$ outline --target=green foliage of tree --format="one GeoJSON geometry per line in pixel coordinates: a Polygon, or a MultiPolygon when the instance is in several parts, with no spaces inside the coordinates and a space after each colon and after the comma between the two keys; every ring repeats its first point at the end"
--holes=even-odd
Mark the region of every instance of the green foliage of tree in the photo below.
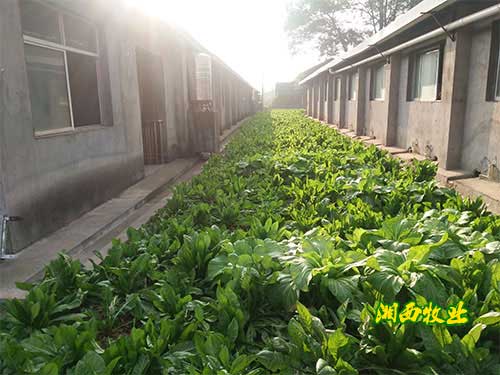
{"type": "Polygon", "coordinates": [[[293,0],[288,4],[285,30],[288,34],[290,49],[295,53],[312,43],[322,57],[331,57],[341,51],[345,51],[350,47],[359,43],[366,37],[385,27],[397,17],[423,0],[293,0]]]}

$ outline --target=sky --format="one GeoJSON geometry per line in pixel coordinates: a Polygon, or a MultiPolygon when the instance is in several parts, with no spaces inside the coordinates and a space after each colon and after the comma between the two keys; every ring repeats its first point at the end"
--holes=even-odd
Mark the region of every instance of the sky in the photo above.
{"type": "Polygon", "coordinates": [[[273,89],[276,82],[293,80],[299,73],[317,64],[321,60],[313,49],[294,56],[289,52],[287,35],[284,30],[284,25],[286,17],[286,5],[289,0],[147,0],[127,0],[131,6],[137,6],[149,14],[154,15],[182,27],[209,50],[220,58],[255,88],[260,90],[264,81],[265,92],[273,89]]]}

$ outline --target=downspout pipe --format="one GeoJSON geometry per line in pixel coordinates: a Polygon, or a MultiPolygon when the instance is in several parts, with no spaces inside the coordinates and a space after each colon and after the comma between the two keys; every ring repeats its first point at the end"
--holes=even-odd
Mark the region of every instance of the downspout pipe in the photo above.
{"type": "MultiPolygon", "coordinates": [[[[455,21],[443,27],[448,31],[453,31],[460,28],[481,20],[500,14],[500,4],[498,4],[478,12],[455,21]]],[[[381,51],[385,56],[389,56],[395,53],[413,46],[442,35],[446,33],[441,27],[428,33],[411,40],[391,49],[381,51]]],[[[328,69],[329,74],[336,74],[344,72],[351,69],[380,59],[380,55],[378,54],[346,67],[338,70],[328,69]]]]}

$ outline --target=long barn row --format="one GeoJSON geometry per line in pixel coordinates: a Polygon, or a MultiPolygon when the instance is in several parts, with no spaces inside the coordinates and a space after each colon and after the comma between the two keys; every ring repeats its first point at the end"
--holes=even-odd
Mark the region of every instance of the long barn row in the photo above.
{"type": "Polygon", "coordinates": [[[438,162],[440,169],[465,177],[481,174],[487,181],[499,182],[500,120],[500,6],[497,1],[479,1],[475,2],[440,0],[425,0],[363,43],[323,65],[300,82],[306,90],[307,113],[312,117],[351,131],[357,136],[364,136],[377,139],[382,145],[396,147],[438,162]]]}
{"type": "Polygon", "coordinates": [[[9,250],[17,251],[63,226],[88,211],[118,194],[144,177],[146,165],[164,163],[216,148],[220,134],[256,110],[256,91],[227,65],[183,31],[141,13],[122,0],[41,0],[1,0],[0,5],[0,160],[0,215],[21,216],[23,221],[9,223],[10,235],[9,250]]]}

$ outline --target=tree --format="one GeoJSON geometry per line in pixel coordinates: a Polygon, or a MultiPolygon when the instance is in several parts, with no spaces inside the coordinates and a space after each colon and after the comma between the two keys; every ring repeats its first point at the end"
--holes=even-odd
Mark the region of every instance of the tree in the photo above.
{"type": "Polygon", "coordinates": [[[380,30],[391,22],[399,15],[416,5],[423,0],[291,0],[287,8],[287,18],[284,31],[288,32],[290,48],[295,53],[307,46],[314,45],[322,57],[332,57],[340,51],[344,51],[360,42],[369,35],[380,30]],[[360,18],[364,22],[359,22],[360,18]]]}
{"type": "Polygon", "coordinates": [[[353,3],[355,9],[357,9],[371,27],[371,31],[375,33],[383,28],[396,19],[396,17],[410,9],[423,0],[358,0],[353,3]]]}

